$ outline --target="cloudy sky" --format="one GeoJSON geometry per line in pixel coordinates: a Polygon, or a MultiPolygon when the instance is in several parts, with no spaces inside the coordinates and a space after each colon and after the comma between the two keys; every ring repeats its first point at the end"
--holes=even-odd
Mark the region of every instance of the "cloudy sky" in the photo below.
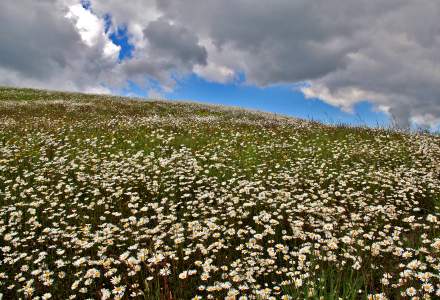
{"type": "Polygon", "coordinates": [[[392,120],[401,126],[413,125],[438,128],[440,121],[440,1],[428,0],[356,0],[185,0],[97,0],[85,1],[63,0],[21,0],[17,1],[0,1],[0,85],[22,86],[64,90],[197,100],[215,103],[242,106],[331,122],[365,123],[369,125],[384,124],[392,120]]]}

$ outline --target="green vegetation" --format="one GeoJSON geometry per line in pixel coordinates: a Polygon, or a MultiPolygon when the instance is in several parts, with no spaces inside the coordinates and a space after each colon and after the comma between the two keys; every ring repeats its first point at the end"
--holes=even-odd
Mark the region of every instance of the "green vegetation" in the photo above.
{"type": "Polygon", "coordinates": [[[440,137],[424,133],[406,133],[389,130],[330,126],[264,113],[190,103],[139,100],[114,97],[18,89],[0,88],[0,291],[4,299],[269,299],[393,299],[417,297],[412,299],[432,299],[440,297],[440,229],[440,137]]]}

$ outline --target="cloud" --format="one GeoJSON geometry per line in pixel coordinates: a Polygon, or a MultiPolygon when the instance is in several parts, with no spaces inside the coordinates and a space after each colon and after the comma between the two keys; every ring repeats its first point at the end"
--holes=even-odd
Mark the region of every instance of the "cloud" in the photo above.
{"type": "Polygon", "coordinates": [[[228,83],[234,81],[237,77],[238,74],[234,68],[234,52],[232,49],[228,49],[228,55],[225,57],[222,52],[223,50],[216,47],[210,39],[204,39],[199,42],[206,50],[209,55],[205,64],[201,65],[197,65],[193,68],[194,73],[208,81],[220,83],[228,83]]]}
{"type": "Polygon", "coordinates": [[[154,21],[160,18],[162,14],[157,8],[154,0],[132,0],[128,1],[114,0],[92,0],[93,11],[100,16],[111,15],[114,26],[122,25],[126,26],[128,31],[130,34],[130,41],[138,50],[144,48],[146,45],[146,41],[143,32],[150,22],[154,21]]]}
{"type": "Polygon", "coordinates": [[[143,35],[146,39],[145,46],[136,49],[132,59],[122,62],[116,69],[116,73],[123,77],[128,79],[147,89],[150,88],[150,79],[159,82],[164,91],[171,91],[174,87],[178,78],[192,72],[195,66],[202,66],[206,65],[207,57],[207,52],[205,48],[199,44],[197,36],[184,27],[174,24],[162,19],[158,19],[149,23],[147,27],[143,29],[143,35]]]}
{"type": "Polygon", "coordinates": [[[94,47],[98,45],[102,48],[102,53],[104,57],[114,61],[119,56],[120,46],[115,45],[105,34],[105,25],[103,20],[99,18],[90,11],[86,9],[80,4],[76,4],[68,7],[69,12],[65,16],[66,18],[71,19],[74,23],[76,29],[80,36],[82,40],[86,45],[90,47],[94,47]]]}
{"type": "Polygon", "coordinates": [[[161,84],[164,90],[172,90],[179,76],[194,73],[208,80],[225,83],[235,80],[238,74],[245,74],[247,83],[261,86],[306,83],[299,88],[308,98],[318,98],[349,112],[357,102],[368,100],[379,110],[387,112],[402,126],[407,126],[412,122],[432,127],[440,122],[440,24],[440,2],[427,0],[414,1],[408,0],[333,0],[274,0],[270,2],[250,0],[131,0],[91,0],[91,10],[85,9],[73,0],[46,0],[36,1],[24,0],[20,1],[3,1],[0,5],[0,83],[14,83],[38,86],[82,90],[122,88],[129,80],[150,89],[152,80],[161,84]],[[134,47],[131,57],[122,61],[117,60],[118,47],[109,38],[110,33],[115,31],[120,26],[127,27],[129,41],[134,47]],[[105,33],[104,19],[108,16],[112,18],[112,27],[105,33]]]}
{"type": "Polygon", "coordinates": [[[160,19],[150,23],[144,31],[144,35],[147,39],[150,45],[150,53],[153,58],[165,58],[169,61],[173,58],[173,63],[179,65],[184,68],[190,68],[194,65],[206,65],[207,55],[206,49],[198,44],[198,37],[193,33],[184,27],[176,25],[168,21],[160,19]]]}
{"type": "Polygon", "coordinates": [[[114,58],[117,49],[104,35],[100,21],[93,18],[82,7],[70,6],[63,2],[52,0],[46,0],[36,1],[24,0],[22,1],[1,1],[0,9],[0,84],[69,90],[92,91],[110,91],[105,87],[106,81],[106,73],[114,68],[117,62],[114,58]]]}
{"type": "Polygon", "coordinates": [[[0,2],[0,84],[69,90],[96,92],[109,92],[124,88],[130,81],[138,83],[146,89],[151,88],[151,80],[159,82],[165,91],[172,89],[177,78],[191,72],[196,65],[206,65],[207,55],[206,49],[199,44],[198,37],[184,26],[175,24],[168,20],[161,19],[153,4],[146,1],[133,1],[124,4],[120,1],[90,1],[91,9],[83,7],[79,1],[69,0],[44,0],[38,1],[24,0],[19,2],[11,1],[0,2]],[[118,56],[121,47],[113,43],[109,35],[122,25],[127,27],[129,34],[129,42],[136,46],[131,59],[120,62],[118,56]],[[112,19],[113,27],[106,31],[106,19],[109,15],[112,19]],[[152,6],[145,10],[147,4],[152,6]]]}

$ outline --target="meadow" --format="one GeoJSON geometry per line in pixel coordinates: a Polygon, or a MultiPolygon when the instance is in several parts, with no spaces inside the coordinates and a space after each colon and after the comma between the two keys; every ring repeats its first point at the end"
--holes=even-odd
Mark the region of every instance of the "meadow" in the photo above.
{"type": "Polygon", "coordinates": [[[116,97],[6,88],[0,88],[0,299],[360,299],[440,299],[440,137],[434,134],[402,132],[394,130],[332,126],[265,113],[194,103],[137,100],[116,97]]]}

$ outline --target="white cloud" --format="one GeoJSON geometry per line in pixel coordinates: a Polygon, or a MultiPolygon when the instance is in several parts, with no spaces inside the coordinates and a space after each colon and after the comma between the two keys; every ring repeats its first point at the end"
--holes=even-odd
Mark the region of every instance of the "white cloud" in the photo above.
{"type": "Polygon", "coordinates": [[[102,21],[88,10],[86,10],[81,4],[77,4],[68,7],[69,11],[66,15],[66,18],[73,20],[76,28],[82,39],[84,43],[90,47],[95,46],[99,41],[102,36],[104,28],[102,21]]]}
{"type": "Polygon", "coordinates": [[[218,65],[212,62],[208,62],[208,64],[204,66],[202,65],[196,65],[193,70],[195,74],[209,81],[221,83],[227,83],[233,81],[236,76],[234,70],[224,66],[218,65]]]}
{"type": "Polygon", "coordinates": [[[117,45],[110,41],[106,41],[104,45],[103,51],[103,55],[106,57],[112,59],[110,60],[114,60],[118,58],[121,47],[117,45]]]}
{"type": "Polygon", "coordinates": [[[209,81],[221,83],[226,83],[231,82],[237,77],[237,73],[235,69],[236,65],[235,59],[237,56],[233,49],[220,49],[214,45],[213,41],[208,38],[204,38],[199,43],[208,51],[207,63],[204,65],[196,65],[193,70],[195,74],[209,81]]]}
{"type": "MultiPolygon", "coordinates": [[[[315,84],[309,83],[308,85],[299,89],[303,93],[306,98],[312,98],[325,99],[326,102],[332,105],[340,107],[347,112],[352,112],[354,105],[359,102],[368,100],[381,98],[382,96],[362,90],[355,87],[348,87],[338,90],[332,93],[326,85],[315,84]]],[[[385,112],[388,110],[382,110],[385,112]]]]}
{"type": "Polygon", "coordinates": [[[0,85],[22,86],[62,90],[108,93],[110,89],[124,85],[127,79],[120,76],[115,71],[119,65],[118,60],[119,47],[113,44],[105,34],[103,20],[77,5],[78,1],[64,0],[24,0],[20,1],[0,1],[0,85]]]}
{"type": "Polygon", "coordinates": [[[117,58],[120,50],[120,46],[115,45],[105,34],[105,27],[104,20],[99,18],[89,10],[84,8],[81,4],[76,4],[68,7],[68,12],[64,17],[73,21],[76,29],[81,37],[82,41],[89,47],[93,47],[99,44],[102,44],[102,52],[105,57],[113,60],[117,58]]]}
{"type": "Polygon", "coordinates": [[[143,30],[147,27],[149,23],[158,20],[162,14],[156,7],[156,0],[132,0],[128,1],[116,0],[92,0],[93,11],[98,15],[102,16],[109,13],[111,15],[114,26],[126,26],[130,34],[130,42],[138,49],[144,49],[148,41],[144,37],[143,30]]]}

